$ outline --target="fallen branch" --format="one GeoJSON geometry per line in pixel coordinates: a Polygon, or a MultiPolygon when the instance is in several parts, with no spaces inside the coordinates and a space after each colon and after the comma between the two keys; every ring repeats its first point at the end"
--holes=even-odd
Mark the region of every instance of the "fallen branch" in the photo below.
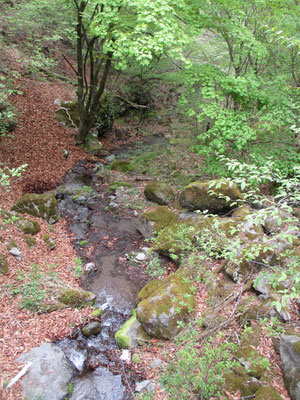
{"type": "Polygon", "coordinates": [[[23,377],[26,373],[29,368],[30,368],[33,363],[34,362],[29,362],[29,363],[25,365],[21,371],[13,378],[7,386],[6,389],[8,389],[12,387],[15,383],[19,381],[19,379],[23,377]]]}
{"type": "Polygon", "coordinates": [[[132,107],[138,109],[140,108],[147,109],[149,108],[149,106],[141,105],[134,103],[127,99],[126,99],[119,95],[117,95],[115,96],[131,106],[132,107]]]}

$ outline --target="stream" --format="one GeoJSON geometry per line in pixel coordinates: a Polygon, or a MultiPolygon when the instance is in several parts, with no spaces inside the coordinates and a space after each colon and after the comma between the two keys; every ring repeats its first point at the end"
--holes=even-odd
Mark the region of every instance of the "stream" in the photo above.
{"type": "MultiPolygon", "coordinates": [[[[130,316],[131,311],[135,308],[137,294],[150,279],[136,266],[129,266],[124,262],[127,254],[134,251],[138,252],[145,244],[142,237],[137,230],[138,218],[131,212],[121,216],[108,206],[112,200],[96,173],[97,164],[93,170],[84,162],[79,162],[65,177],[62,184],[73,189],[88,186],[93,188],[95,194],[86,201],[81,198],[74,200],[71,195],[65,195],[59,196],[59,203],[62,216],[68,220],[70,232],[74,235],[74,244],[78,251],[78,256],[82,258],[84,264],[93,263],[93,267],[86,275],[81,286],[85,289],[93,292],[97,297],[95,305],[103,310],[101,318],[101,330],[99,334],[86,337],[79,331],[74,334],[74,338],[66,338],[56,343],[64,352],[73,364],[78,368],[79,374],[75,381],[74,390],[70,400],[125,400],[134,398],[130,387],[134,387],[134,381],[125,370],[124,364],[120,359],[120,352],[115,352],[118,348],[115,342],[114,336],[116,332],[130,316]],[[85,255],[86,248],[91,249],[88,259],[85,255]],[[83,241],[88,241],[84,247],[78,244],[83,241]]],[[[124,159],[128,154],[128,148],[125,153],[117,153],[115,158],[124,159]]],[[[138,380],[143,380],[142,376],[134,378],[138,380]]]]}

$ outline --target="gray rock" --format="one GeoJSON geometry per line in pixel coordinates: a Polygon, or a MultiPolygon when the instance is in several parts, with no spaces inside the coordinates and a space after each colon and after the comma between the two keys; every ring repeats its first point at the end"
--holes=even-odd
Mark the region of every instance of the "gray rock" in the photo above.
{"type": "Polygon", "coordinates": [[[83,335],[88,336],[94,335],[99,333],[101,329],[101,325],[98,321],[94,321],[86,325],[82,328],[82,331],[83,335]]]}
{"type": "Polygon", "coordinates": [[[147,390],[148,385],[151,383],[151,380],[146,380],[136,383],[135,390],[137,392],[141,392],[145,390],[147,390]]]}
{"type": "Polygon", "coordinates": [[[141,218],[137,221],[136,226],[136,228],[139,233],[146,239],[152,239],[154,236],[154,231],[153,226],[154,228],[154,222],[146,220],[145,218],[141,218]]]}
{"type": "Polygon", "coordinates": [[[59,107],[61,106],[61,100],[58,98],[56,98],[53,103],[55,105],[59,107]]]}
{"type": "Polygon", "coordinates": [[[9,252],[11,255],[17,258],[17,260],[21,261],[23,257],[23,256],[21,252],[17,247],[14,247],[10,249],[9,252]]]}
{"type": "Polygon", "coordinates": [[[162,360],[158,358],[157,358],[153,360],[150,366],[151,366],[152,370],[153,369],[159,368],[162,364],[162,360]]]}
{"type": "Polygon", "coordinates": [[[73,393],[70,399],[71,400],[122,400],[125,393],[125,389],[122,383],[121,376],[119,375],[113,375],[110,371],[103,368],[97,368],[94,372],[85,377],[81,379],[76,381],[73,393]]]}
{"type": "Polygon", "coordinates": [[[109,207],[114,209],[118,207],[119,205],[115,202],[112,201],[109,205],[109,207]]]}
{"type": "Polygon", "coordinates": [[[285,385],[290,395],[292,400],[300,400],[300,337],[293,335],[281,335],[280,342],[280,355],[283,363],[284,379],[285,385]]]}
{"type": "Polygon", "coordinates": [[[147,392],[151,392],[155,391],[155,390],[157,386],[158,385],[154,382],[151,382],[147,387],[147,392]]]}
{"type": "Polygon", "coordinates": [[[50,343],[43,343],[40,347],[34,348],[28,353],[21,355],[18,359],[18,361],[24,363],[33,362],[33,363],[21,382],[22,382],[24,396],[29,400],[39,399],[48,400],[62,400],[68,393],[68,384],[73,377],[76,371],[76,369],[73,364],[69,361],[61,349],[50,343]]]}

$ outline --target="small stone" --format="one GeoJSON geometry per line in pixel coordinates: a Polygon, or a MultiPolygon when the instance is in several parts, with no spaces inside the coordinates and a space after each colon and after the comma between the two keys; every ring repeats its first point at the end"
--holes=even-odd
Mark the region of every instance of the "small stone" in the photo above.
{"type": "Polygon", "coordinates": [[[130,353],[129,350],[123,350],[121,355],[120,358],[121,360],[127,362],[125,361],[130,361],[131,359],[130,353]]]}
{"type": "Polygon", "coordinates": [[[156,359],[154,359],[151,364],[152,365],[150,365],[152,369],[154,369],[159,368],[162,364],[162,360],[158,358],[156,359]]]}
{"type": "Polygon", "coordinates": [[[87,263],[84,268],[86,270],[84,271],[90,272],[94,270],[94,263],[89,262],[91,263],[87,263]]]}
{"type": "Polygon", "coordinates": [[[114,202],[111,202],[109,205],[110,208],[114,208],[114,209],[118,207],[118,204],[114,202]]]}
{"type": "Polygon", "coordinates": [[[53,103],[55,105],[59,107],[61,106],[61,100],[58,98],[56,98],[53,103]]]}
{"type": "Polygon", "coordinates": [[[10,249],[9,252],[11,255],[17,258],[17,260],[21,261],[23,257],[23,256],[21,252],[17,247],[14,247],[10,249]]]}
{"type": "Polygon", "coordinates": [[[143,247],[141,250],[146,254],[149,252],[150,248],[146,247],[143,247]]]}
{"type": "Polygon", "coordinates": [[[86,325],[82,328],[82,332],[84,336],[88,336],[95,335],[99,333],[101,329],[101,325],[97,320],[86,325]]]}
{"type": "Polygon", "coordinates": [[[146,257],[145,253],[138,253],[135,258],[137,258],[135,259],[139,261],[143,261],[147,258],[146,257]]]}
{"type": "Polygon", "coordinates": [[[152,382],[149,380],[146,380],[136,383],[135,390],[137,392],[141,392],[147,389],[148,385],[152,382]]]}

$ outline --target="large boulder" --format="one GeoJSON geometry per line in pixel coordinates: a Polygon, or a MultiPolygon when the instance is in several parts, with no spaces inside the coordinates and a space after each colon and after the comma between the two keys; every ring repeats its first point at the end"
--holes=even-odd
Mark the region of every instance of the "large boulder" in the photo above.
{"type": "Polygon", "coordinates": [[[154,234],[158,234],[160,231],[176,221],[178,216],[166,206],[159,206],[154,209],[145,212],[141,215],[140,219],[137,223],[137,230],[147,239],[153,238],[154,234]]]}
{"type": "Polygon", "coordinates": [[[280,344],[280,355],[283,363],[284,379],[285,385],[290,395],[292,400],[300,400],[300,337],[295,335],[281,335],[280,344]]]}
{"type": "Polygon", "coordinates": [[[142,289],[138,295],[138,305],[136,311],[136,315],[137,319],[141,324],[143,328],[149,335],[160,338],[171,339],[181,331],[184,324],[188,322],[194,314],[196,307],[196,301],[191,287],[180,275],[172,274],[160,281],[156,280],[150,282],[142,289]]]}
{"type": "Polygon", "coordinates": [[[34,348],[28,353],[21,355],[18,359],[19,362],[25,363],[32,362],[32,364],[21,382],[22,382],[24,396],[28,399],[61,400],[68,394],[69,384],[76,372],[76,368],[74,366],[67,358],[60,348],[51,343],[43,343],[40,347],[34,348]]]}
{"type": "Polygon", "coordinates": [[[59,209],[58,202],[53,191],[42,194],[38,194],[28,193],[22,196],[12,208],[12,211],[16,211],[23,214],[27,214],[45,219],[49,224],[55,223],[59,218],[59,209]]]}
{"type": "Polygon", "coordinates": [[[232,208],[231,203],[234,201],[242,199],[242,194],[239,190],[236,185],[229,182],[217,180],[203,182],[199,181],[191,183],[182,190],[179,196],[180,205],[184,208],[191,210],[200,210],[202,211],[207,210],[212,213],[224,213],[228,211],[232,208]]]}
{"type": "Polygon", "coordinates": [[[173,191],[170,187],[170,186],[165,183],[156,181],[153,181],[147,185],[144,191],[145,196],[148,200],[156,203],[160,205],[167,205],[171,203],[175,200],[175,196],[173,191]]]}

